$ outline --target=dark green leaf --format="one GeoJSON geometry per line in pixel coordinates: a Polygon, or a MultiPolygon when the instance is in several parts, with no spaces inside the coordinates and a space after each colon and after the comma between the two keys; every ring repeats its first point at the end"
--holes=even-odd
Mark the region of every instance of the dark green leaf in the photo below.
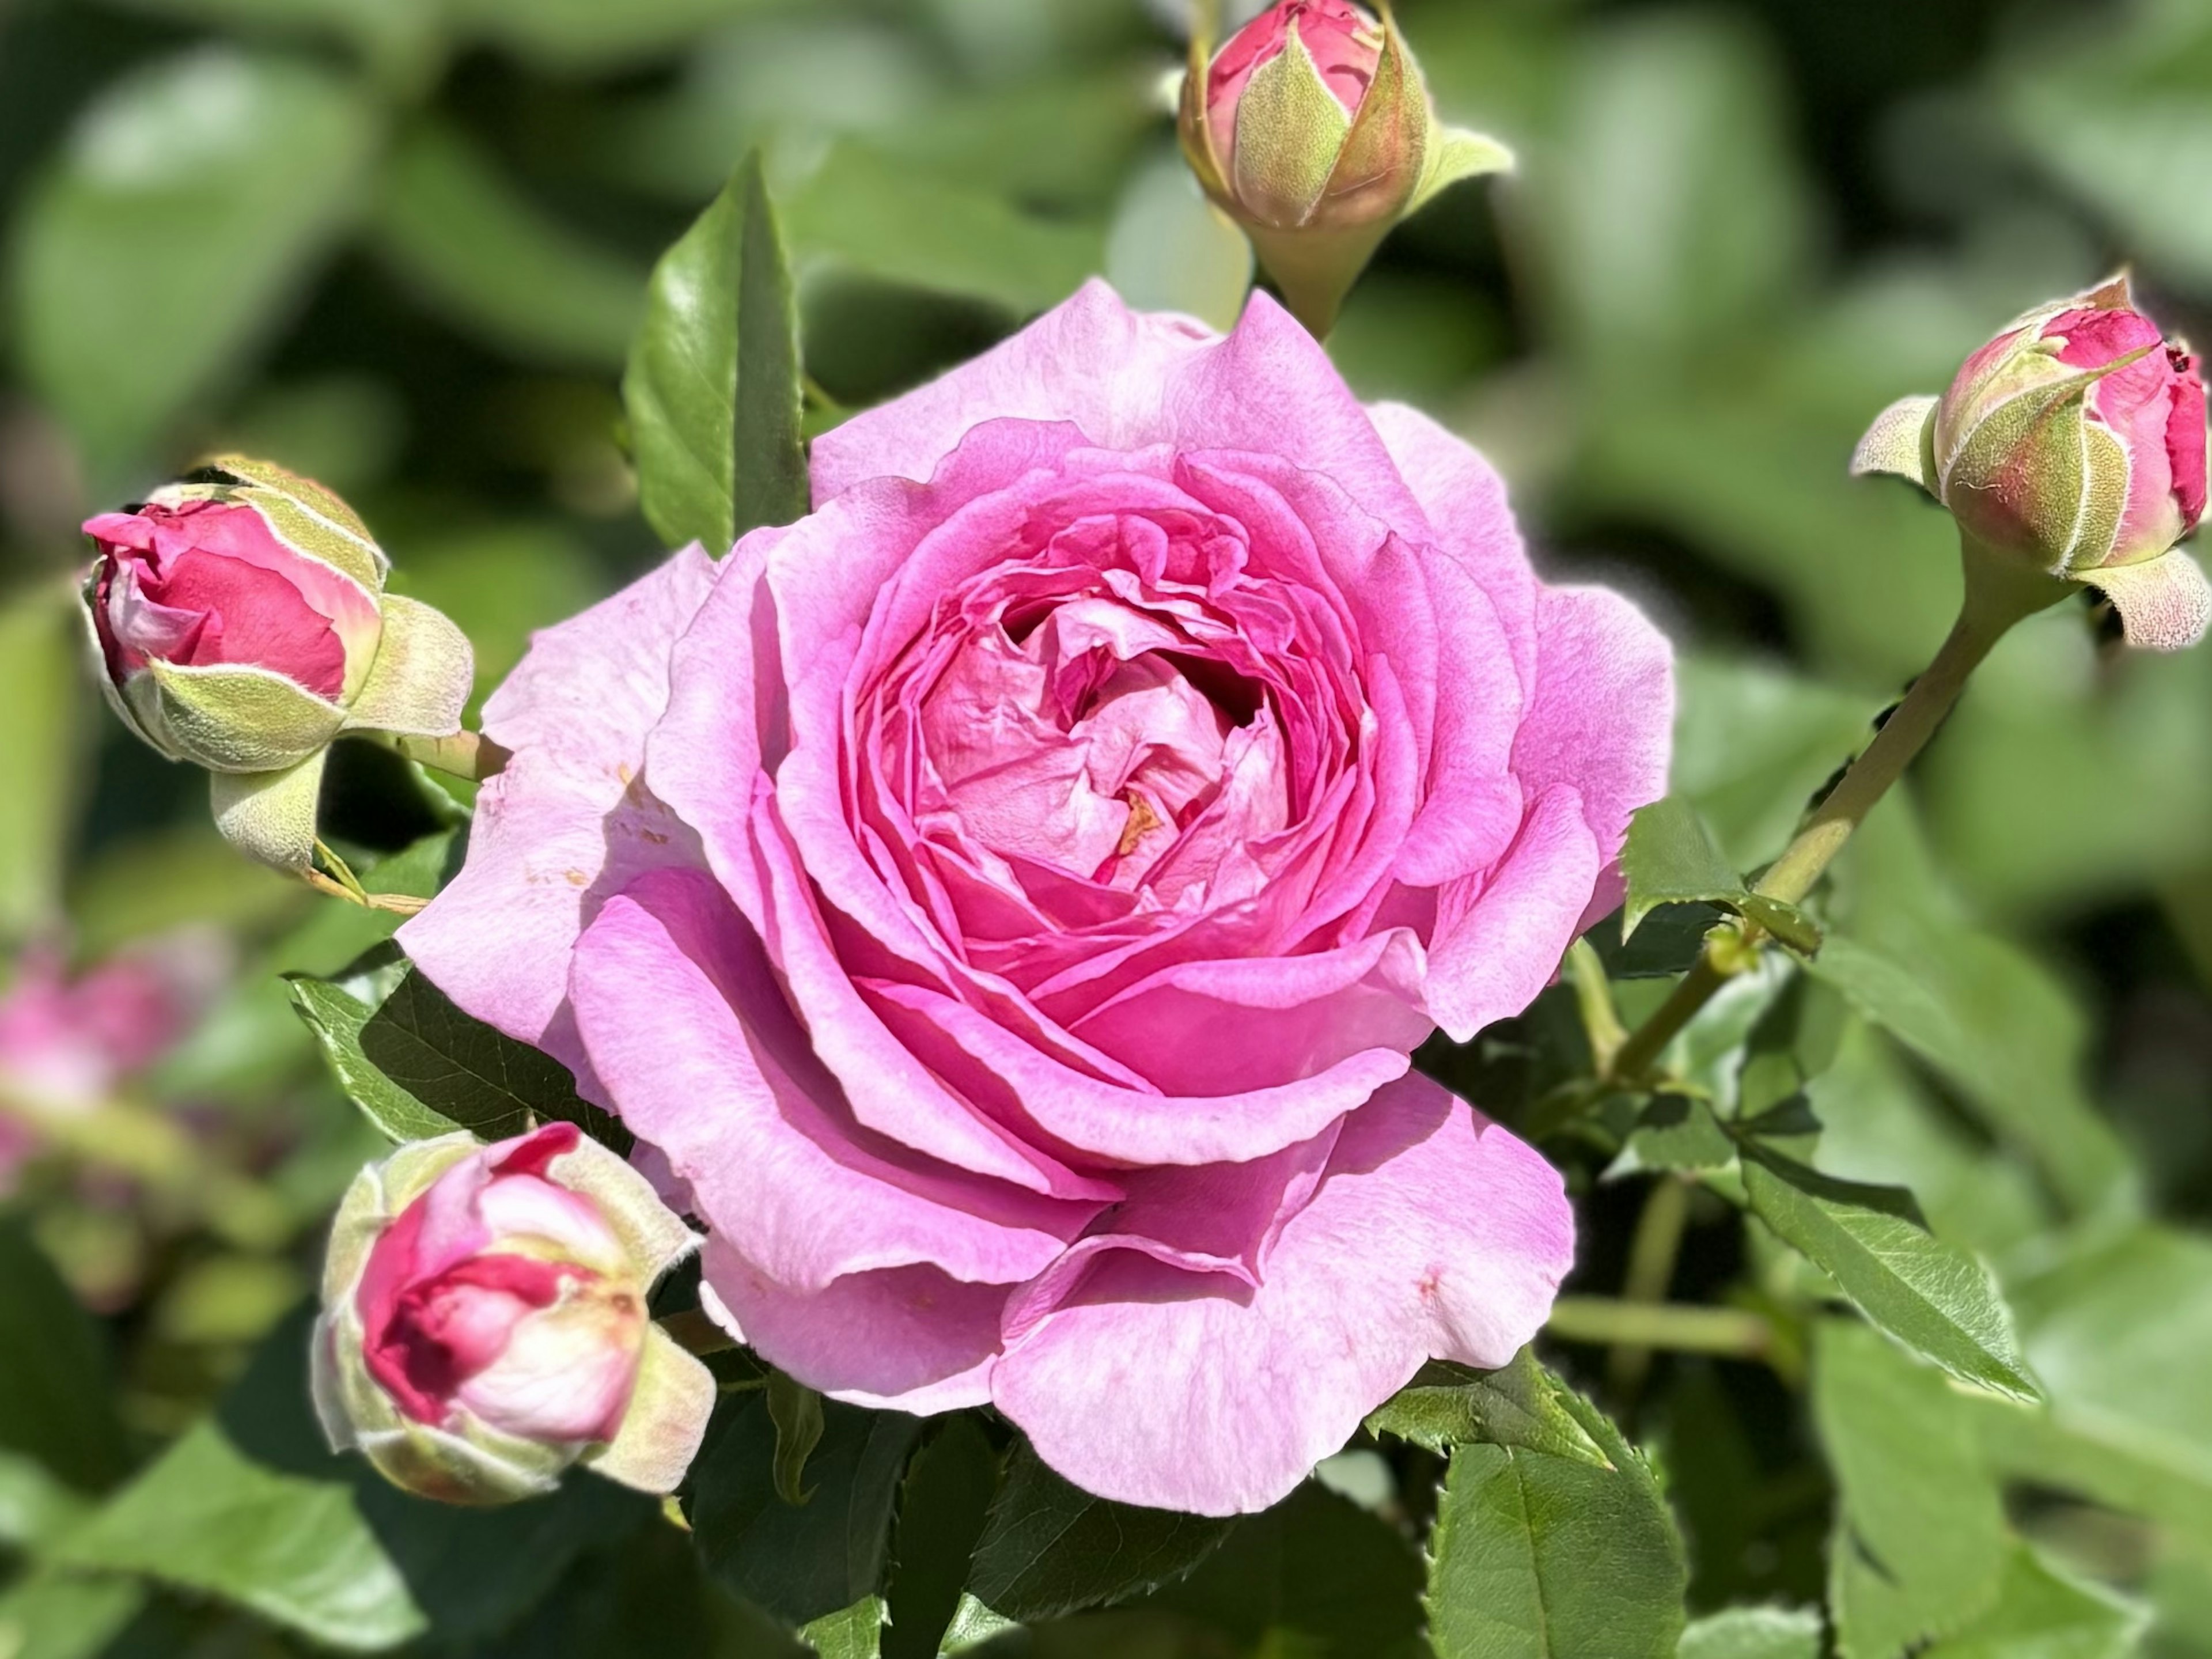
{"type": "Polygon", "coordinates": [[[418,972],[410,972],[359,1031],[358,1044],[364,1060],[422,1105],[489,1141],[524,1133],[533,1120],[574,1121],[599,1139],[626,1153],[631,1139],[610,1116],[577,1097],[570,1075],[556,1060],[462,1013],[418,972]]]}
{"type": "Polygon", "coordinates": [[[361,1048],[361,1033],[374,1010],[332,983],[301,975],[289,980],[294,1006],[315,1036],[341,1087],[380,1131],[396,1144],[453,1133],[461,1126],[424,1105],[367,1060],[361,1048]]]}
{"type": "Polygon", "coordinates": [[[976,1599],[1002,1617],[1027,1623],[1123,1600],[1183,1576],[1218,1547],[1235,1522],[1111,1502],[1081,1491],[1048,1468],[1024,1440],[1015,1447],[973,1559],[968,1589],[976,1599]]]}
{"type": "Polygon", "coordinates": [[[379,249],[406,281],[474,334],[524,358],[596,366],[620,362],[637,322],[642,275],[626,260],[584,240],[520,195],[491,161],[457,129],[426,123],[407,135],[389,159],[373,224],[379,249]]]}
{"type": "Polygon", "coordinates": [[[1516,1448],[1478,1444],[1462,1447],[1453,1455],[1430,1545],[1429,1631],[1438,1659],[1670,1659],[1681,1633],[1686,1571],[1681,1542],[1652,1472],[1601,1413],[1570,1395],[1567,1407],[1607,1457],[1611,1469],[1516,1448]]]}
{"type": "Polygon", "coordinates": [[[326,1644],[357,1650],[389,1647],[433,1630],[445,1640],[468,1641],[502,1631],[549,1589],[579,1550],[651,1520],[652,1501],[593,1477],[576,1475],[554,1498],[479,1511],[416,1499],[387,1485],[362,1459],[330,1453],[312,1414],[307,1373],[308,1316],[304,1310],[271,1334],[215,1415],[195,1426],[52,1553],[58,1565],[141,1574],[190,1592],[216,1595],[326,1644]]]}
{"type": "Polygon", "coordinates": [[[794,1506],[778,1497],[775,1486],[776,1428],[759,1391],[725,1401],[692,1471],[690,1517],[709,1571],[731,1592],[796,1626],[844,1611],[884,1588],[890,1522],[906,1463],[921,1429],[921,1420],[901,1413],[870,1412],[834,1401],[823,1403],[823,1434],[807,1468],[814,1487],[805,1506],[794,1506]]]}
{"type": "Polygon", "coordinates": [[[1026,216],[998,198],[850,143],[840,147],[786,207],[788,242],[803,272],[818,260],[896,283],[994,302],[1018,313],[1041,310],[1062,300],[1099,267],[1103,238],[1097,229],[1026,216]]]}
{"type": "Polygon", "coordinates": [[[1524,1347],[1504,1368],[1482,1373],[1443,1362],[1430,1362],[1407,1386],[1365,1419],[1370,1432],[1393,1434],[1441,1453],[1463,1443],[1488,1443],[1540,1452],[1610,1468],[1605,1455],[1567,1406],[1571,1392],[1524,1347]]]}
{"type": "Polygon", "coordinates": [[[54,171],[22,210],[15,248],[16,350],[33,383],[94,462],[95,496],[120,486],[121,476],[182,410],[235,371],[252,344],[281,322],[301,280],[354,216],[378,135],[371,105],[352,84],[303,61],[213,46],[161,61],[115,83],[85,114],[54,171]]]}
{"type": "Polygon", "coordinates": [[[2014,1541],[2007,1553],[1994,1607],[1955,1633],[1925,1650],[1919,1659],[2127,1659],[2136,1654],[2148,1620],[2145,1610],[2063,1571],[2026,1544],[2014,1541]]]}
{"type": "Polygon", "coordinates": [[[1815,1611],[1773,1607],[1735,1608],[1695,1621],[1683,1632],[1678,1659],[1820,1659],[1822,1629],[1820,1615],[1815,1611]]]}
{"type": "Polygon", "coordinates": [[[2004,1528],[2001,1493],[1975,1443],[1969,1404],[1934,1370],[1917,1364],[1876,1331],[1849,1321],[1824,1322],[1816,1335],[1813,1408],[1840,1493],[1830,1565],[1831,1600],[1844,1659],[1888,1659],[1929,1636],[1958,1629],[1994,1602],[2003,1558],[2004,1528]]]}
{"type": "Polygon", "coordinates": [[[83,1492],[101,1491],[122,1479],[130,1468],[129,1443],[114,1407],[107,1361],[98,1330],[20,1223],[0,1217],[0,1447],[38,1460],[58,1480],[83,1492]]]}
{"type": "Polygon", "coordinates": [[[801,380],[798,326],[792,280],[757,149],[748,155],[720,195],[654,268],[644,323],[630,354],[623,387],[643,512],[667,545],[696,542],[718,557],[753,527],[791,522],[806,513],[809,499],[801,429],[801,380]]]}
{"type": "Polygon", "coordinates": [[[1687,970],[1700,956],[1707,934],[1727,914],[1717,904],[1662,904],[1641,918],[1631,939],[1624,943],[1620,934],[1624,913],[1617,911],[1595,926],[1587,935],[1603,963],[1608,977],[1616,980],[1670,977],[1687,970]]]}
{"type": "Polygon", "coordinates": [[[766,1399],[776,1436],[774,1476],[777,1496],[787,1504],[802,1505],[808,1498],[803,1483],[805,1463],[824,1432],[822,1396],[778,1370],[770,1370],[767,1381],[766,1399]]]}
{"type": "Polygon", "coordinates": [[[1624,941],[1632,941],[1640,921],[1652,910],[1665,905],[1717,904],[1739,912],[1794,949],[1808,953],[1819,949],[1821,931],[1795,906],[1752,892],[1729,865],[1693,808],[1679,797],[1671,797],[1639,810],[1632,820],[1620,860],[1627,893],[1621,921],[1624,941]]]}
{"type": "Polygon", "coordinates": [[[980,1536],[999,1478],[1000,1457],[970,1413],[947,1415],[911,1462],[898,1509],[895,1560],[890,1589],[890,1627],[884,1643],[887,1659],[933,1659],[957,1608],[975,1543],[980,1536]]]}
{"type": "Polygon", "coordinates": [[[1146,1611],[1170,1611],[1236,1638],[1245,1653],[1298,1655],[1303,1659],[1427,1659],[1419,1621],[1423,1564],[1413,1543],[1398,1527],[1310,1480],[1272,1510],[1242,1520],[1218,1548],[1187,1577],[1166,1587],[1140,1604],[1146,1611]]]}
{"type": "Polygon", "coordinates": [[[1743,1177],[1752,1208],[1771,1230],[1823,1270],[1866,1316],[1894,1337],[1963,1380],[2014,1398],[2031,1401],[2039,1395],[2021,1358],[2008,1314],[1990,1273],[1976,1258],[1928,1233],[1909,1194],[1902,1189],[1836,1181],[1753,1140],[1743,1142],[1743,1177]]]}

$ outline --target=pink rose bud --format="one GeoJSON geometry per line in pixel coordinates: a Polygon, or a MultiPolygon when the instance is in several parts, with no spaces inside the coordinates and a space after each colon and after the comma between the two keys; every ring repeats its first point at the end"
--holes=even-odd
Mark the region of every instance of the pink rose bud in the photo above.
{"type": "Polygon", "coordinates": [[[315,800],[326,745],[342,732],[361,729],[437,738],[456,732],[474,675],[468,641],[437,611],[383,590],[388,563],[359,519],[327,489],[267,463],[222,456],[132,510],[95,516],[83,526],[100,550],[83,591],[102,685],[125,723],[161,754],[211,771],[218,827],[245,851],[281,867],[304,868],[313,854],[315,800]]]}
{"type": "Polygon", "coordinates": [[[2199,360],[2136,309],[2124,276],[2084,294],[2031,311],[1967,358],[1944,396],[1904,398],[1881,416],[1854,456],[1854,471],[1895,471],[1921,484],[1948,508],[1970,543],[2051,577],[2103,591],[2121,614],[2130,645],[2170,650],[2195,643],[2212,620],[2212,592],[2196,562],[2175,545],[2197,526],[2207,499],[2207,405],[2199,360]]]}
{"type": "Polygon", "coordinates": [[[556,1123],[487,1147],[465,1132],[405,1146],[356,1179],[334,1223],[313,1356],[316,1407],[334,1449],[359,1449],[396,1486],[442,1501],[476,1504],[503,1503],[550,1491],[579,1462],[621,1483],[656,1493],[672,1491],[695,1455],[715,1396],[712,1374],[649,1320],[646,1300],[653,1282],[699,1242],[637,1172],[568,1123],[556,1123]]]}
{"type": "Polygon", "coordinates": [[[1294,313],[1316,334],[1327,331],[1345,294],[1389,228],[1452,181],[1510,166],[1510,154],[1492,140],[1443,127],[1437,120],[1419,69],[1394,26],[1345,0],[1281,0],[1234,34],[1217,53],[1196,39],[1182,96],[1180,130],[1185,153],[1207,194],[1245,229],[1294,313]]]}

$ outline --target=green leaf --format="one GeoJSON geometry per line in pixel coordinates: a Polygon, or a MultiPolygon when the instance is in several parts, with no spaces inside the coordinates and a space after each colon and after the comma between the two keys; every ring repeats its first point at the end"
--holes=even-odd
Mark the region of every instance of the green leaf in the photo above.
{"type": "Polygon", "coordinates": [[[1723,1167],[1735,1158],[1735,1146],[1705,1101],[1688,1095],[1662,1093],[1654,1096],[1639,1116],[1625,1148],[1623,1162],[1608,1171],[1609,1176],[1656,1170],[1711,1170],[1723,1167]]]}
{"type": "Polygon", "coordinates": [[[378,249],[405,281],[477,337],[526,360],[594,367],[620,363],[636,324],[644,276],[627,259],[586,240],[520,194],[488,157],[455,128],[427,121],[405,135],[387,161],[371,226],[378,249]]]}
{"type": "Polygon", "coordinates": [[[56,917],[77,793],[69,781],[89,704],[82,661],[84,634],[72,593],[58,584],[35,588],[0,609],[0,707],[9,710],[9,739],[0,750],[0,941],[13,941],[56,917]]]}
{"type": "Polygon", "coordinates": [[[1620,860],[1627,891],[1622,921],[1623,942],[1632,939],[1644,916],[1662,905],[1716,903],[1736,911],[1796,950],[1810,954],[1820,946],[1820,929],[1795,906],[1751,891],[1728,863],[1694,809],[1677,796],[1641,808],[1633,817],[1620,860]]]}
{"type": "Polygon", "coordinates": [[[2136,1653],[2149,1620],[2146,1610],[2066,1572],[2026,1544],[2014,1541],[2007,1555],[1994,1607],[1950,1637],[1925,1650],[1918,1659],[2127,1659],[2136,1653]]]}
{"type": "Polygon", "coordinates": [[[1694,1621],[1684,1632],[1679,1649],[1679,1659],[1820,1659],[1822,1627],[1820,1614],[1814,1610],[1771,1607],[1737,1607],[1694,1621]]]}
{"type": "Polygon", "coordinates": [[[753,527],[791,522],[807,512],[809,497],[801,429],[801,380],[798,326],[792,281],[758,150],[750,152],[715,200],[655,267],[648,291],[645,320],[629,356],[623,388],[644,514],[668,546],[699,544],[718,557],[753,527]]]}
{"type": "Polygon", "coordinates": [[[9,1659],[93,1659],[93,1656],[116,1651],[109,1644],[129,1626],[148,1599],[144,1587],[125,1580],[88,1578],[40,1569],[22,1577],[0,1593],[0,1654],[9,1659]]]}
{"type": "Polygon", "coordinates": [[[933,1659],[957,1609],[973,1547],[981,1531],[999,1479],[1000,1459],[973,1413],[957,1413],[945,1416],[911,1462],[898,1506],[894,1566],[890,1593],[890,1626],[884,1642],[885,1659],[933,1659]]]}
{"type": "Polygon", "coordinates": [[[690,1518],[708,1570],[729,1591],[797,1627],[843,1612],[884,1588],[890,1523],[904,1468],[921,1429],[921,1420],[901,1413],[871,1412],[835,1401],[823,1402],[823,1434],[807,1468],[815,1485],[803,1508],[778,1497],[775,1475],[776,1429],[766,1401],[757,1391],[725,1401],[692,1472],[690,1518]]]}
{"type": "Polygon", "coordinates": [[[363,1061],[429,1110],[489,1141],[525,1133],[533,1120],[574,1121],[594,1137],[626,1153],[631,1139],[612,1118],[578,1098],[568,1070],[543,1053],[465,1015],[418,972],[410,972],[360,1030],[357,1040],[363,1061]]]}
{"type": "Polygon", "coordinates": [[[1850,849],[1851,912],[1809,970],[1933,1066],[1960,1093],[1993,1133],[2030,1156],[2054,1191],[2075,1212],[2094,1212],[2133,1203],[2136,1182],[2124,1146],[2088,1100],[2081,1082],[2087,1038],[2082,1012],[2051,975],[2012,944],[1973,925],[1936,871],[1906,802],[1892,799],[1862,828],[1850,849]]]}
{"type": "Polygon", "coordinates": [[[808,1499],[802,1483],[806,1461],[820,1441],[823,1430],[822,1396],[778,1370],[770,1370],[767,1380],[766,1398],[776,1437],[773,1478],[777,1495],[786,1504],[800,1506],[808,1499]]]}
{"type": "Polygon", "coordinates": [[[1024,1440],[1016,1444],[973,1558],[967,1590],[1001,1617],[1026,1624],[1121,1601],[1182,1577],[1220,1545],[1235,1522],[1110,1502],[1084,1492],[1049,1469],[1024,1440]]]}
{"type": "Polygon", "coordinates": [[[99,1492],[122,1479],[130,1468],[129,1443],[113,1404],[108,1364],[98,1330],[20,1222],[0,1217],[0,1352],[8,1358],[0,1366],[0,1447],[35,1459],[58,1480],[82,1492],[99,1492]]]}
{"type": "Polygon", "coordinates": [[[1600,1412],[1577,1398],[1566,1396],[1567,1408],[1605,1454],[1611,1469],[1510,1446],[1462,1446],[1452,1456],[1430,1543],[1431,1569],[1425,1604],[1437,1659],[1665,1659],[1674,1653],[1682,1629],[1686,1571],[1682,1545],[1656,1479],[1640,1455],[1600,1412]]]}
{"type": "Polygon", "coordinates": [[[840,147],[786,205],[784,228],[802,273],[818,261],[895,283],[990,301],[1021,314],[1044,309],[1065,298],[1101,264],[1102,242],[1097,229],[1026,216],[997,198],[849,143],[840,147]]]}
{"type": "Polygon", "coordinates": [[[882,1598],[872,1595],[838,1612],[808,1622],[800,1635],[823,1659],[878,1659],[886,1611],[882,1598]]]}
{"type": "MultiPolygon", "coordinates": [[[[1174,1613],[1234,1638],[1243,1652],[1313,1659],[1429,1659],[1420,1628],[1421,1559],[1411,1540],[1394,1524],[1310,1480],[1272,1510],[1239,1521],[1222,1545],[1188,1577],[1165,1587],[1139,1605],[1144,1613],[1174,1613]]],[[[1194,1646],[1182,1651],[1212,1652],[1216,1645],[1194,1646]]]]}
{"type": "Polygon", "coordinates": [[[1669,978],[1686,971],[1698,961],[1710,931],[1724,919],[1725,912],[1717,904],[1661,904],[1640,920],[1632,939],[1624,943],[1620,934],[1624,912],[1616,911],[1593,927],[1587,935],[1611,980],[1669,978]]]}
{"type": "Polygon", "coordinates": [[[2212,1373],[2212,1238],[2166,1228],[2145,1227],[2075,1250],[2013,1288],[2027,1352],[2046,1389],[2047,1412],[1991,1407],[1982,1414],[1983,1438],[2002,1467],[2040,1485],[2077,1491],[2110,1507],[2154,1517],[2212,1553],[2212,1396],[2179,1380],[2212,1373]]]}
{"type": "Polygon", "coordinates": [[[1569,1407],[1571,1393],[1525,1347],[1504,1368],[1482,1373],[1444,1362],[1430,1362],[1409,1383],[1365,1419],[1370,1433],[1395,1435],[1433,1451],[1448,1452],[1461,1443],[1486,1443],[1539,1452],[1611,1468],[1606,1455],[1569,1407]]]}
{"type": "Polygon", "coordinates": [[[312,1415],[307,1373],[308,1317],[305,1310],[271,1334],[215,1414],[192,1428],[51,1554],[57,1565],[144,1575],[185,1591],[217,1596],[327,1645],[358,1651],[389,1647],[433,1631],[444,1641],[467,1642],[500,1632],[544,1595],[581,1548],[651,1521],[652,1501],[592,1476],[573,1477],[554,1498],[479,1511],[424,1501],[386,1485],[362,1459],[331,1454],[312,1415]]]}
{"type": "Polygon", "coordinates": [[[355,217],[378,133],[371,106],[353,84],[301,61],[212,46],[161,61],[117,82],[85,113],[54,169],[21,210],[15,252],[15,345],[30,381],[92,459],[94,496],[103,495],[187,407],[236,373],[253,348],[283,321],[303,279],[355,217]]]}
{"type": "Polygon", "coordinates": [[[1852,1322],[1825,1321],[1816,1332],[1813,1409],[1840,1495],[1830,1565],[1831,1597],[1843,1659],[1889,1659],[1931,1635],[1956,1631],[1991,1605],[1996,1596],[2006,1540],[2001,1492],[1972,1432],[1971,1407],[1936,1370],[1916,1364],[1877,1332],[1852,1322]]]}
{"type": "Polygon", "coordinates": [[[2008,1315],[1989,1272],[1976,1258],[1928,1233],[1907,1191],[1838,1181],[1784,1157],[1756,1139],[1744,1139],[1742,1170],[1746,1191],[1753,1211],[1773,1231],[1825,1272],[1850,1301],[1885,1331],[1962,1380],[2015,1399],[2032,1401],[2040,1397],[2021,1358],[2008,1315]]]}
{"type": "Polygon", "coordinates": [[[27,1550],[59,1534],[81,1517],[89,1506],[86,1500],[48,1471],[42,1462],[22,1452],[0,1449],[0,1549],[27,1550]]]}
{"type": "Polygon", "coordinates": [[[361,1032],[375,1011],[337,986],[307,975],[295,975],[289,980],[294,1006],[312,1030],[342,1089],[377,1128],[395,1144],[434,1138],[459,1128],[459,1123],[428,1108],[367,1060],[361,1048],[361,1032]]]}

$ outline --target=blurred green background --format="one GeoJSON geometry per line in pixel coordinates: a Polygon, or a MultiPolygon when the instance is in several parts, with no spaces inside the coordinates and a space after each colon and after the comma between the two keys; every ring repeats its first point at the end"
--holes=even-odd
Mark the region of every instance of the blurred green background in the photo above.
{"type": "MultiPolygon", "coordinates": [[[[1178,61],[1171,6],[1115,0],[0,0],[0,955],[191,950],[229,975],[191,1035],[131,1083],[105,1140],[27,1164],[2,1210],[119,1338],[126,1431],[159,1438],[190,1420],[309,1280],[315,1229],[374,1140],[324,1079],[276,974],[335,971],[390,928],[236,862],[206,825],[202,779],[140,750],[100,708],[76,659],[75,525],[219,446],[251,449],[325,480],[362,510],[413,591],[471,633],[489,690],[538,626],[571,613],[656,559],[623,451],[617,383],[650,266],[753,143],[764,143],[799,274],[815,418],[881,398],[976,350],[1103,270],[1135,302],[1231,319],[1248,273],[1242,242],[1201,206],[1176,155],[1162,90],[1178,61]],[[189,1158],[146,1121],[187,1123],[189,1158]],[[260,1194],[240,1224],[228,1180],[260,1194]]],[[[1395,235],[1352,298],[1331,349],[1357,389],[1425,406],[1497,459],[1547,573],[1628,588],[1689,651],[1680,778],[1745,864],[1772,855],[1800,801],[1942,638],[1958,592],[1948,520],[1905,488],[1847,481],[1843,463],[1871,414],[1904,392],[1939,390],[1960,357],[2016,312],[2128,264],[2168,331],[2212,337],[2212,4],[2204,0],[1741,0],[1736,3],[1402,0],[1398,12],[1446,117],[1503,137],[1522,157],[1512,179],[1459,186],[1395,235]]],[[[1981,1091],[2011,1091],[2043,1164],[1991,1161],[1989,1125],[1884,1048],[1838,1064],[1864,1111],[1833,1112],[1824,1163],[1915,1184],[1941,1224],[2027,1273],[2105,1199],[2066,1191],[2071,1155],[2036,1137],[2086,1099],[2136,1154],[2121,1208],[2212,1221],[2212,653],[2125,657],[2072,605],[2021,627],[1980,677],[1916,780],[1930,865],[1904,820],[1861,864],[1905,872],[1912,915],[1983,925],[2011,997],[1981,1091]]],[[[2197,1554],[2151,1553],[2065,1510],[2047,1530],[2159,1601],[2169,1653],[2212,1655],[2212,1525],[2197,1554]]],[[[336,769],[330,825],[367,862],[441,826],[366,749],[336,769]]],[[[2189,1329],[2154,1357],[2197,1401],[2183,1451],[2212,1468],[2212,1276],[2183,1273],[2187,1310],[2144,1289],[2134,1324],[2189,1329]]],[[[1759,1558],[1703,1585],[1710,1596],[1786,1583],[1790,1565],[1759,1558]]],[[[421,855],[383,884],[426,892],[436,872],[421,855]]],[[[10,1468],[0,1424],[0,1554],[10,1468]]]]}

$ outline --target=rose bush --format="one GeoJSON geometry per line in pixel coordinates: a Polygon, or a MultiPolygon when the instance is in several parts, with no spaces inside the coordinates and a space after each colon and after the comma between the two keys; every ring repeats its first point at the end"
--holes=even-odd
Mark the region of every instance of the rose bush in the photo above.
{"type": "Polygon", "coordinates": [[[547,632],[487,708],[487,731],[514,759],[483,791],[465,871],[401,938],[420,968],[471,1012],[557,1055],[653,1149],[708,1233],[708,1304],[771,1362],[838,1397],[923,1413],[992,1401],[1069,1478],[1103,1496],[1206,1512],[1253,1510],[1279,1498],[1429,1356],[1498,1365],[1537,1330],[1571,1258],[1572,1223],[1558,1176],[1533,1152],[1408,1066],[1434,1026],[1463,1039],[1534,998],[1581,927],[1618,896],[1610,867],[1632,811],[1662,792],[1673,700],[1668,647],[1630,604],[1603,590],[1547,587],[1532,574],[1496,475],[1468,446],[1407,408],[1359,405],[1307,333],[1263,296],[1225,341],[1180,318],[1134,315],[1096,284],[991,354],[815,441],[811,516],[748,536],[720,563],[692,549],[588,614],[547,632]]]}

